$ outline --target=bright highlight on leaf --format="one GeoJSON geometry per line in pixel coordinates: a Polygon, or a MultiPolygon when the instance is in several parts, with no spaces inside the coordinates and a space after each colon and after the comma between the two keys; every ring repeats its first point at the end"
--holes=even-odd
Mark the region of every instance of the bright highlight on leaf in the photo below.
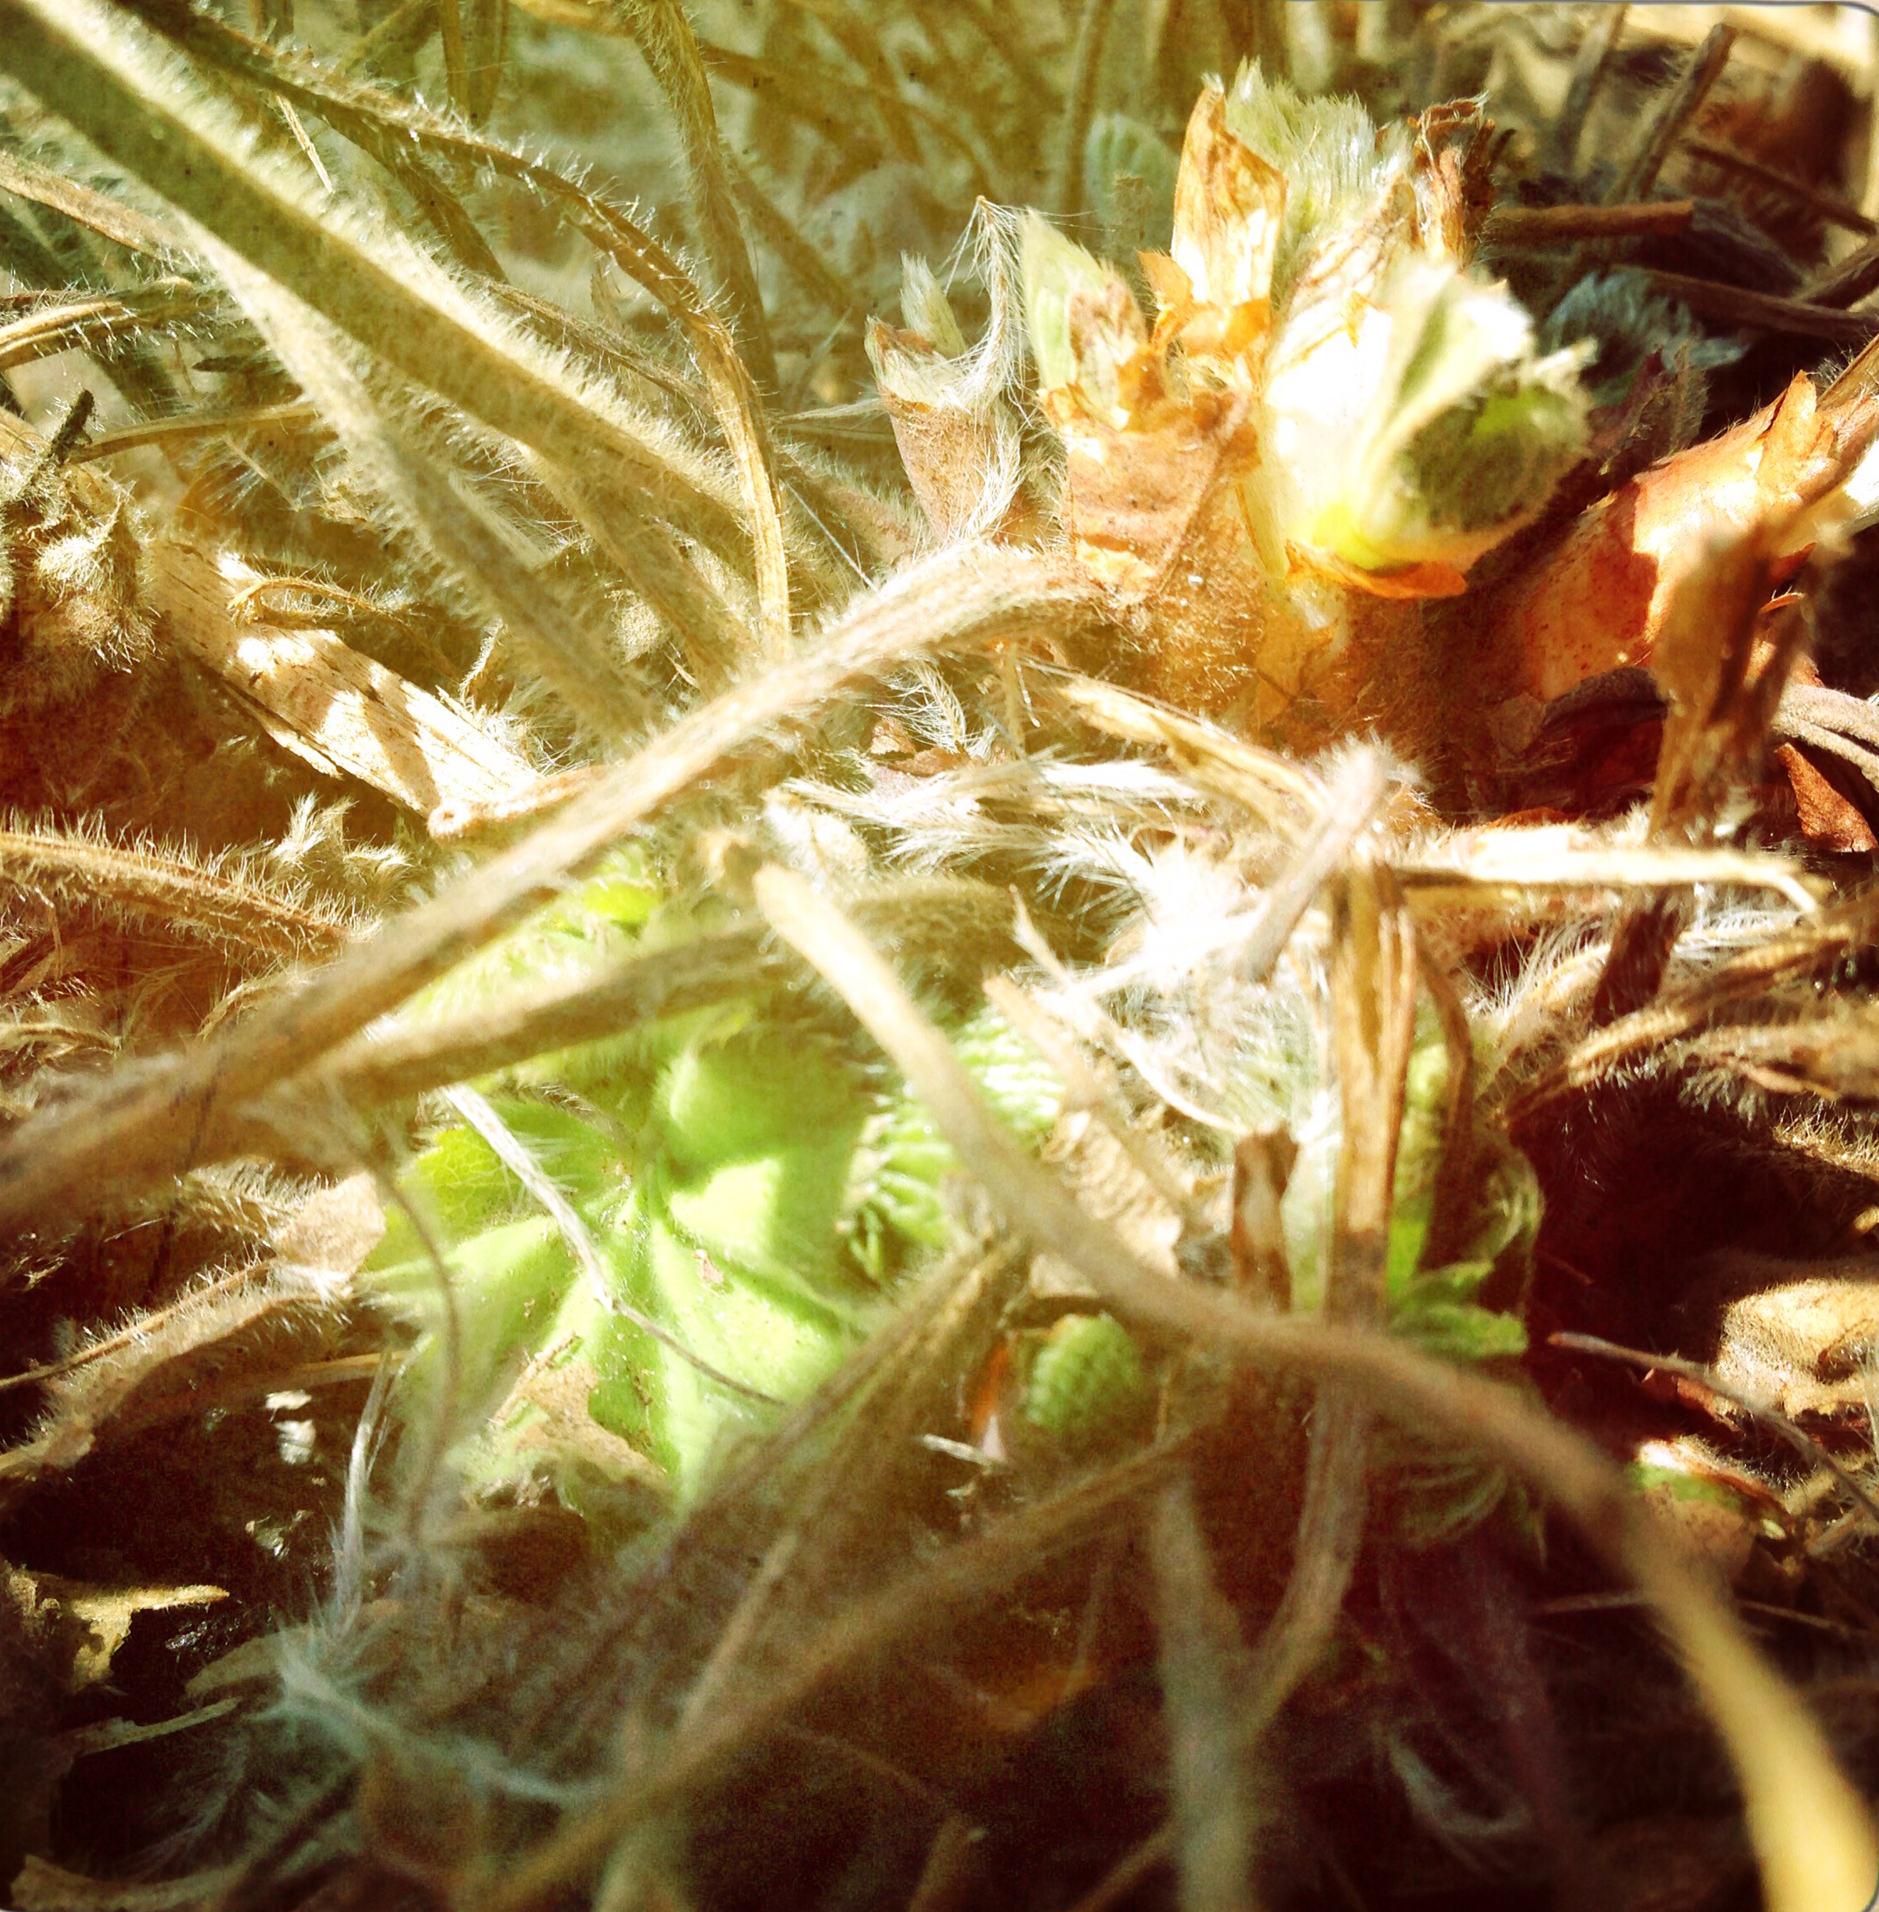
{"type": "MultiPolygon", "coordinates": [[[[414,1161],[404,1180],[417,1213],[444,1246],[458,1351],[450,1375],[438,1272],[410,1221],[396,1215],[367,1277],[422,1333],[400,1412],[414,1426],[441,1414],[467,1434],[459,1459],[481,1490],[546,1491],[598,1519],[624,1519],[656,1469],[683,1501],[700,1491],[730,1427],[811,1391],[852,1349],[905,1268],[954,1239],[945,1203],[955,1160],[923,1109],[830,1029],[773,1021],[755,1002],[733,1002],[650,1033],[561,1051],[490,1087],[492,1110],[514,1148],[571,1212],[558,1221],[486,1136],[469,1127],[444,1128],[414,1161]]],[[[497,990],[599,964],[641,934],[683,935],[633,859],[499,941],[430,991],[417,1014],[461,1013],[497,990]]],[[[1049,1070],[987,1010],[956,1029],[959,1058],[1021,1135],[1038,1141],[1054,1123],[1061,1094],[1049,1070]]]]}

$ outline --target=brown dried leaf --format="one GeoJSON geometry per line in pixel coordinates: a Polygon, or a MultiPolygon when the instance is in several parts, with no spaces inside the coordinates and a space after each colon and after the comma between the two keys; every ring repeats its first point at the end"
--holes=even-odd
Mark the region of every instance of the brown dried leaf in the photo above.
{"type": "Polygon", "coordinates": [[[1802,836],[1813,849],[1842,854],[1869,854],[1879,850],[1879,838],[1857,806],[1840,793],[1804,753],[1791,743],[1782,743],[1773,753],[1794,793],[1802,836]]]}
{"type": "Polygon", "coordinates": [[[1413,117],[1419,235],[1425,247],[1467,261],[1494,204],[1492,177],[1494,122],[1487,117],[1480,97],[1435,104],[1413,117]]]}
{"type": "Polygon", "coordinates": [[[386,1222],[375,1179],[369,1172],[362,1172],[307,1197],[273,1233],[273,1246],[284,1264],[341,1278],[353,1275],[385,1234],[386,1222]]]}
{"type": "MultiPolygon", "coordinates": [[[[100,1444],[262,1389],[284,1364],[280,1338],[265,1331],[286,1326],[318,1332],[338,1293],[382,1234],[385,1223],[368,1175],[314,1194],[275,1232],[282,1270],[243,1269],[195,1288],[179,1300],[45,1368],[9,1377],[7,1386],[37,1381],[46,1388],[44,1409],[31,1439],[0,1455],[0,1497],[9,1489],[76,1464],[100,1444]]],[[[304,1340],[294,1341],[292,1356],[305,1357],[304,1340]]]]}
{"type": "Polygon", "coordinates": [[[1285,177],[1227,130],[1223,88],[1216,81],[1204,88],[1189,119],[1176,184],[1171,255],[1189,287],[1187,307],[1167,306],[1156,332],[1165,339],[1178,333],[1185,350],[1219,356],[1262,355],[1271,320],[1270,294],[1273,265],[1288,192],[1285,177]]]}
{"type": "Polygon", "coordinates": [[[1017,487],[1018,425],[1007,402],[920,333],[869,320],[866,347],[910,485],[938,540],[946,543],[980,530],[1004,540],[1022,537],[1032,516],[1017,487]]]}
{"type": "Polygon", "coordinates": [[[127,496],[87,472],[68,477],[36,434],[0,413],[0,653],[6,662],[0,711],[38,713],[81,696],[106,673],[134,670],[155,658],[154,620],[144,562],[145,532],[127,496]]]}
{"type": "Polygon", "coordinates": [[[1879,427],[1879,410],[1871,399],[1832,407],[1819,404],[1811,379],[1799,373],[1782,397],[1740,425],[1641,474],[1584,512],[1554,545],[1484,607],[1484,636],[1475,656],[1485,675],[1485,701],[1493,704],[1523,693],[1549,703],[1589,676],[1652,660],[1678,588],[1707,565],[1717,539],[1755,538],[1770,555],[1786,549],[1804,511],[1844,481],[1879,427]]]}
{"type": "Polygon", "coordinates": [[[1200,561],[1182,565],[1198,515],[1218,491],[1223,471],[1251,451],[1245,440],[1246,407],[1242,399],[1160,410],[1151,428],[1118,429],[1088,417],[1062,421],[1069,460],[1064,514],[1077,556],[1096,577],[1112,588],[1133,595],[1147,594],[1175,567],[1205,575],[1200,561]]]}
{"type": "Polygon", "coordinates": [[[109,1678],[113,1656],[124,1644],[137,1613],[214,1603],[230,1597],[226,1589],[210,1585],[107,1588],[0,1562],[0,1594],[15,1611],[25,1644],[68,1692],[79,1692],[109,1678]]]}
{"type": "Polygon", "coordinates": [[[1711,550],[1703,567],[1680,581],[1672,594],[1651,661],[1651,671],[1672,705],[1663,733],[1652,808],[1653,832],[1706,833],[1730,787],[1747,782],[1755,771],[1775,708],[1805,630],[1791,606],[1770,610],[1767,595],[1779,566],[1752,536],[1711,550]]]}
{"type": "Polygon", "coordinates": [[[227,558],[219,563],[186,545],[166,541],[158,550],[154,596],[173,644],[229,687],[273,739],[327,775],[356,777],[422,817],[450,808],[476,809],[522,797],[542,781],[532,766],[444,701],[351,649],[334,632],[238,623],[229,613],[230,600],[255,579],[247,567],[227,558]]]}
{"type": "Polygon", "coordinates": [[[1723,1306],[1713,1366],[1720,1380],[1754,1398],[1763,1399],[1790,1418],[1864,1419],[1868,1411],[1867,1359],[1879,1337],[1879,1264],[1868,1262],[1797,1280],[1779,1280],[1738,1295],[1723,1306]]]}

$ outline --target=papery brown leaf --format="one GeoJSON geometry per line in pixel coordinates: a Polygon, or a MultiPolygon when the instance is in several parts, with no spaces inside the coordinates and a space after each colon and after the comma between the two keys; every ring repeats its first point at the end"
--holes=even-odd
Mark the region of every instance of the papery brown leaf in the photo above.
{"type": "Polygon", "coordinates": [[[24,1483],[75,1466],[106,1438],[116,1440],[238,1397],[264,1392],[269,1378],[285,1364],[279,1333],[300,1331],[293,1355],[306,1355],[305,1334],[324,1330],[338,1294],[383,1233],[384,1221],[370,1177],[361,1175],[310,1196],[275,1231],[282,1271],[247,1267],[194,1288],[169,1305],[43,1369],[8,1378],[11,1385],[35,1380],[45,1387],[45,1407],[30,1439],[0,1454],[0,1497],[24,1483]]]}
{"type": "Polygon", "coordinates": [[[1730,784],[1746,781],[1756,766],[1775,707],[1801,641],[1803,626],[1791,603],[1768,607],[1768,589],[1781,566],[1753,536],[1725,546],[1711,545],[1705,564],[1676,584],[1651,657],[1651,672],[1669,700],[1653,800],[1652,830],[1706,830],[1730,784]]]}
{"type": "MultiPolygon", "coordinates": [[[[1719,1382],[1790,1417],[1861,1421],[1867,1416],[1866,1356],[1879,1339],[1879,1257],[1816,1264],[1734,1255],[1716,1273],[1700,1283],[1685,1304],[1686,1313],[1714,1350],[1709,1363],[1719,1382]]],[[[1726,1401],[1719,1410],[1727,1418],[1737,1418],[1726,1401]]]]}
{"type": "Polygon", "coordinates": [[[1820,406],[1812,380],[1799,373],[1781,398],[1737,427],[1643,472],[1583,513],[1551,547],[1486,604],[1472,658],[1489,704],[1526,693],[1548,703],[1588,677],[1652,659],[1676,588],[1706,564],[1711,546],[1719,538],[1756,536],[1771,553],[1781,552],[1803,512],[1844,481],[1879,427],[1879,405],[1869,399],[1834,408],[1820,406]]]}
{"type": "Polygon", "coordinates": [[[921,333],[869,320],[866,347],[908,481],[938,541],[947,542],[981,529],[1001,541],[1021,538],[1031,526],[1031,508],[1004,471],[1008,449],[1015,454],[1017,426],[1006,402],[992,389],[955,396],[940,381],[950,361],[921,333]],[[999,490],[1010,490],[1009,501],[993,526],[982,523],[999,490]]]}
{"type": "Polygon", "coordinates": [[[1271,323],[1270,293],[1273,264],[1287,196],[1286,178],[1226,129],[1225,93],[1218,83],[1207,85],[1189,118],[1176,186],[1171,257],[1187,279],[1191,310],[1168,309],[1187,350],[1222,356],[1259,356],[1271,323]]]}
{"type": "Polygon", "coordinates": [[[1114,589],[1140,594],[1148,592],[1180,558],[1198,512],[1218,487],[1221,469],[1234,457],[1245,416],[1243,404],[1192,410],[1167,409],[1154,430],[1119,431],[1088,421],[1066,431],[1069,477],[1063,510],[1077,556],[1093,574],[1114,589]]]}
{"type": "Polygon", "coordinates": [[[1481,99],[1470,98],[1435,105],[1412,117],[1416,171],[1418,227],[1423,245],[1433,251],[1445,251],[1464,261],[1472,257],[1476,241],[1494,203],[1491,176],[1494,122],[1487,117],[1481,99]]]}
{"type": "Polygon", "coordinates": [[[1798,747],[1784,742],[1772,752],[1794,793],[1802,837],[1813,849],[1844,854],[1868,854],[1879,850],[1879,838],[1857,806],[1842,794],[1798,747]]]}

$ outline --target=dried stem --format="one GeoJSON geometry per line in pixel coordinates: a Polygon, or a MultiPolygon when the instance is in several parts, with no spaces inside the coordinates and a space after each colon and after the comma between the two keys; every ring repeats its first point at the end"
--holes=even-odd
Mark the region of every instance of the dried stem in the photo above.
{"type": "Polygon", "coordinates": [[[1731,1002],[1762,993],[1778,982],[1801,977],[1843,958],[1879,927],[1879,890],[1867,890],[1821,912],[1788,935],[1772,935],[1747,952],[1722,963],[1671,1000],[1655,1004],[1591,1034],[1507,1100],[1507,1121],[1516,1130],[1546,1106],[1590,1087],[1627,1064],[1690,1033],[1731,1002]]]}
{"type": "Polygon", "coordinates": [[[0,151],[0,189],[58,212],[123,247],[161,260],[186,250],[181,238],[166,224],[17,153],[0,151]]]}
{"type": "Polygon", "coordinates": [[[0,831],[0,889],[47,896],[78,907],[116,913],[222,947],[270,956],[294,957],[335,952],[352,939],[349,926],[287,897],[277,896],[228,860],[198,860],[180,852],[139,845],[124,847],[43,827],[16,826],[0,831]]]}
{"type": "Polygon", "coordinates": [[[1258,1811],[1256,1771],[1242,1721],[1252,1674],[1236,1611],[1215,1586],[1208,1551],[1188,1481],[1178,1480],[1162,1491],[1149,1527],[1148,1550],[1155,1581],[1160,1670],[1170,1744],[1168,1758],[1183,1912],[1246,1912],[1252,1876],[1258,1811]]]}
{"type": "MultiPolygon", "coordinates": [[[[1652,1601],[1736,1763],[1770,1912],[1815,1912],[1827,1905],[1859,1906],[1879,1871],[1879,1839],[1863,1800],[1843,1777],[1805,1705],[1764,1661],[1700,1571],[1689,1566],[1600,1451],[1510,1390],[1425,1356],[1371,1331],[1252,1310],[1233,1296],[1155,1273],[1016,1145],[989,1113],[947,1044],[852,924],[797,877],[769,868],[756,879],[758,902],[783,936],[822,972],[903,1071],[965,1163],[1017,1231],[1066,1260],[1123,1316],[1204,1346],[1234,1349],[1247,1359],[1356,1383],[1380,1411],[1437,1428],[1502,1460],[1557,1503],[1614,1569],[1634,1580],[1652,1601]]],[[[519,1912],[592,1859],[618,1825],[610,1811],[606,1830],[581,1828],[550,1845],[484,1912],[519,1912]]]]}
{"type": "Polygon", "coordinates": [[[1624,3],[1605,6],[1596,23],[1582,37],[1559,116],[1548,131],[1548,154],[1554,169],[1567,176],[1575,172],[1578,145],[1592,104],[1619,39],[1629,7],[1624,3]]]}
{"type": "Polygon", "coordinates": [[[1783,195],[1827,221],[1869,238],[1879,231],[1879,227],[1854,206],[1790,174],[1763,163],[1735,149],[1707,140],[1692,137],[1684,142],[1684,152],[1695,158],[1708,161],[1783,195]]]}
{"type": "Polygon", "coordinates": [[[1640,200],[1648,194],[1681,135],[1694,118],[1728,61],[1737,33],[1734,27],[1718,22],[1695,49],[1673,88],[1667,93],[1645,131],[1629,165],[1620,173],[1606,202],[1613,205],[1640,200]]]}
{"type": "Polygon", "coordinates": [[[25,364],[80,346],[94,346],[117,336],[150,330],[174,320],[200,317],[221,303],[218,295],[180,279],[166,279],[120,295],[100,295],[62,303],[49,304],[0,327],[0,371],[25,364]]]}
{"type": "MultiPolygon", "coordinates": [[[[1879,328],[1879,315],[1845,312],[1835,308],[1873,288],[1868,284],[1842,301],[1837,284],[1811,289],[1809,299],[1787,298],[1653,268],[1646,273],[1655,289],[1685,304],[1694,314],[1726,326],[1739,326],[1824,339],[1838,344],[1865,345],[1879,328]]],[[[1875,283],[1879,283],[1879,249],[1874,248],[1875,283]]]]}
{"type": "Polygon", "coordinates": [[[1686,229],[1695,215],[1695,201],[1685,199],[1625,204],[1561,204],[1542,207],[1497,206],[1488,214],[1481,237],[1487,247],[1539,247],[1567,241],[1674,235],[1686,229]]]}
{"type": "MultiPolygon", "coordinates": [[[[1406,1073],[1413,1040],[1417,974],[1415,929],[1387,870],[1360,851],[1352,855],[1334,884],[1333,1019],[1342,1119],[1336,1205],[1324,1314],[1330,1320],[1376,1327],[1385,1315],[1384,1281],[1406,1073]]],[[[1336,1627],[1361,1545],[1367,1506],[1366,1482],[1372,1411],[1360,1394],[1328,1381],[1317,1392],[1293,1572],[1258,1651],[1254,1706],[1245,1728],[1250,1735],[1263,1730],[1321,1656],[1336,1627]]]]}
{"type": "Polygon", "coordinates": [[[691,182],[700,239],[726,297],[739,340],[760,386],[775,387],[776,369],[767,320],[738,215],[736,197],[698,43],[678,0],[610,0],[610,6],[639,44],[672,109],[691,182]]]}
{"type": "Polygon", "coordinates": [[[818,647],[724,694],[603,777],[545,827],[393,923],[294,991],[262,1007],[236,1029],[22,1123],[0,1145],[0,1228],[64,1228],[78,1215],[214,1157],[249,1130],[243,1104],[301,1071],[558,891],[563,881],[672,800],[759,745],[781,726],[815,717],[844,692],[915,656],[1050,631],[1088,611],[1092,591],[1083,579],[1033,555],[961,546],[911,568],[835,624],[818,647]]]}

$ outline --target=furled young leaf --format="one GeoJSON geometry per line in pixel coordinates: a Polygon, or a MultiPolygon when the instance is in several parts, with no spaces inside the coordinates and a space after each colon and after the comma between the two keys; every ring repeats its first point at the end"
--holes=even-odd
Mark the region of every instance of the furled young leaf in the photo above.
{"type": "Polygon", "coordinates": [[[1182,704],[1231,702],[1299,742],[1378,720],[1419,746],[1436,718],[1414,702],[1434,673],[1415,600],[1461,593],[1473,564],[1536,515],[1584,446],[1586,404],[1576,376],[1586,354],[1574,346],[1542,357],[1523,308],[1464,261],[1474,207],[1459,147],[1478,147],[1479,115],[1377,130],[1353,101],[1304,100],[1248,65],[1229,91],[1210,84],[1190,116],[1175,185],[1169,252],[1139,256],[1157,307],[1152,331],[1123,275],[1030,214],[1021,222],[1018,269],[1041,401],[1067,452],[1061,514],[1075,554],[1106,587],[1148,612],[1152,687],[1182,704]]]}
{"type": "Polygon", "coordinates": [[[1148,1377],[1134,1339],[1111,1315],[1098,1313],[1065,1315],[1044,1335],[1030,1356],[1021,1409],[1027,1423],[1069,1445],[1085,1445],[1136,1420],[1149,1398],[1148,1377]]]}
{"type": "Polygon", "coordinates": [[[1407,256],[1394,266],[1379,293],[1391,320],[1386,359],[1336,491],[1306,530],[1305,546],[1330,552],[1367,577],[1432,596],[1459,593],[1469,564],[1537,512],[1583,443],[1585,404],[1575,379],[1584,355],[1572,349],[1536,360],[1527,315],[1499,288],[1482,286],[1445,264],[1407,256]]]}

